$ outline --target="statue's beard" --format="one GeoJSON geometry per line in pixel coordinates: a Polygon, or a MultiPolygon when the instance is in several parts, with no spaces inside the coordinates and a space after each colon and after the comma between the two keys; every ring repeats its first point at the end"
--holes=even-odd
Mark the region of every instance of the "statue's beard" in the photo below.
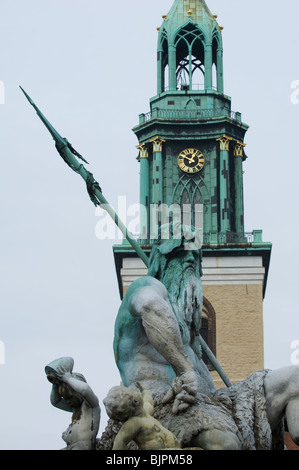
{"type": "Polygon", "coordinates": [[[203,298],[200,276],[196,274],[194,267],[190,266],[183,269],[181,265],[177,265],[177,269],[172,265],[170,269],[166,269],[162,279],[161,280],[168,292],[169,299],[175,314],[179,322],[182,318],[190,332],[191,328],[194,334],[198,335],[200,327],[203,298]],[[172,271],[169,274],[168,271],[172,271]]]}

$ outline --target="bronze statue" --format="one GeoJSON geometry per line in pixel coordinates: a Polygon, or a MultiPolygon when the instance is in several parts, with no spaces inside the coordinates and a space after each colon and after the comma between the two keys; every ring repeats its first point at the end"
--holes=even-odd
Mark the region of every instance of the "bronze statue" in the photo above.
{"type": "Polygon", "coordinates": [[[136,387],[141,391],[131,390],[122,386],[114,387],[109,391],[108,396],[104,399],[104,403],[108,416],[118,421],[124,422],[114,441],[113,450],[126,450],[128,445],[131,441],[135,441],[140,450],[180,449],[177,438],[157,420],[153,417],[154,409],[154,404],[151,394],[139,383],[135,383],[136,387]]]}
{"type": "Polygon", "coordinates": [[[90,450],[95,449],[96,442],[96,438],[99,428],[101,412],[98,399],[87,383],[83,375],[73,372],[73,368],[74,362],[72,358],[64,357],[51,362],[45,369],[47,378],[52,384],[52,388],[50,400],[52,405],[62,410],[72,413],[72,422],[66,431],[62,434],[62,438],[68,446],[62,450],[90,450]]]}

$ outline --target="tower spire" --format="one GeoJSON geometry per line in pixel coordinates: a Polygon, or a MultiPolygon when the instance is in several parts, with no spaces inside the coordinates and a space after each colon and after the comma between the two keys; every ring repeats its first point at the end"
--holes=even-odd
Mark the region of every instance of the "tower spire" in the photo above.
{"type": "Polygon", "coordinates": [[[175,91],[181,89],[196,90],[203,89],[210,92],[213,88],[223,94],[223,50],[221,29],[216,20],[218,15],[213,15],[204,0],[176,0],[167,15],[163,15],[163,23],[159,29],[158,48],[158,79],[157,90],[158,94],[167,91],[175,91]],[[214,65],[216,72],[213,82],[213,75],[214,65]]]}
{"type": "MultiPolygon", "coordinates": [[[[139,114],[139,124],[132,129],[138,140],[140,172],[140,243],[146,252],[150,253],[157,226],[171,221],[193,226],[202,231],[203,287],[204,300],[201,332],[213,353],[235,381],[240,381],[255,370],[263,369],[262,308],[262,299],[265,293],[272,244],[262,242],[261,231],[245,232],[243,188],[243,164],[247,158],[244,140],[249,126],[243,122],[241,113],[232,111],[231,98],[224,93],[222,28],[204,0],[173,0],[173,4],[168,13],[164,12],[162,25],[158,28],[157,82],[159,91],[150,100],[150,112],[139,114]],[[238,333],[227,338],[227,324],[238,333]],[[254,325],[249,332],[248,325],[254,325]],[[233,300],[235,307],[231,308],[233,300]]],[[[115,257],[121,293],[125,293],[133,278],[145,275],[143,266],[133,260],[130,248],[122,245],[114,247],[115,257]]],[[[219,380],[213,373],[215,384],[222,386],[219,380]]],[[[213,365],[204,358],[209,368],[213,370],[213,365]]]]}
{"type": "Polygon", "coordinates": [[[193,16],[198,23],[202,23],[204,21],[209,21],[213,22],[215,15],[213,15],[206,4],[205,0],[175,0],[173,5],[170,10],[167,16],[169,18],[173,21],[176,16],[178,21],[186,19],[189,17],[193,16]]]}

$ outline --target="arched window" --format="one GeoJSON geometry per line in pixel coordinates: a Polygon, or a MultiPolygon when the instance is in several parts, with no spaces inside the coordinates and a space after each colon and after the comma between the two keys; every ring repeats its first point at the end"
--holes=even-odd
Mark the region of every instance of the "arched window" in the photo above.
{"type": "Polygon", "coordinates": [[[213,37],[212,44],[212,52],[213,74],[213,87],[217,89],[220,93],[223,89],[223,61],[222,44],[217,30],[214,30],[212,37],[213,37]]]}
{"type": "Polygon", "coordinates": [[[166,31],[163,35],[162,50],[163,50],[162,55],[162,62],[163,78],[162,91],[166,91],[168,88],[168,67],[169,63],[168,56],[168,43],[166,31]]]}
{"type": "MultiPolygon", "coordinates": [[[[202,322],[200,332],[201,335],[213,353],[216,358],[216,314],[214,309],[211,303],[204,297],[203,301],[202,318],[202,322]]],[[[206,354],[203,352],[202,358],[204,362],[207,366],[210,371],[215,369],[209,360],[206,354]]]]}
{"type": "Polygon", "coordinates": [[[218,36],[216,32],[213,33],[212,48],[212,56],[213,64],[217,65],[217,51],[219,47],[219,41],[218,36]]]}
{"type": "Polygon", "coordinates": [[[204,38],[202,33],[195,25],[189,24],[180,30],[175,40],[176,50],[176,65],[177,87],[179,89],[190,89],[190,90],[203,87],[204,79],[204,60],[205,56],[204,47],[204,38]]]}
{"type": "Polygon", "coordinates": [[[167,90],[169,85],[168,82],[169,81],[168,76],[169,63],[168,48],[168,41],[167,34],[165,30],[164,29],[161,33],[160,45],[158,51],[158,66],[159,74],[158,87],[159,93],[167,90]]]}
{"type": "Polygon", "coordinates": [[[197,227],[202,229],[203,222],[199,223],[199,220],[197,216],[198,213],[202,215],[203,209],[203,201],[200,189],[200,187],[203,183],[202,179],[193,179],[185,175],[181,177],[174,189],[173,196],[173,203],[181,205],[182,211],[182,220],[185,225],[193,225],[197,227]]]}
{"type": "Polygon", "coordinates": [[[175,185],[172,196],[172,204],[179,204],[182,209],[182,220],[184,220],[186,225],[192,225],[204,232],[204,226],[209,227],[209,221],[211,209],[211,200],[206,186],[202,177],[198,176],[197,178],[191,178],[187,175],[183,175],[175,185]]]}

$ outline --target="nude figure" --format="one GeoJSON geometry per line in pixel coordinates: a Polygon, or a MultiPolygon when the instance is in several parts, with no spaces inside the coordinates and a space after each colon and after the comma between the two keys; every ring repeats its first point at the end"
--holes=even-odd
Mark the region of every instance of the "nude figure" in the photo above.
{"type": "MultiPolygon", "coordinates": [[[[189,227],[182,227],[181,238],[171,237],[157,241],[153,246],[150,258],[148,275],[136,280],[129,287],[120,307],[115,325],[114,350],[116,361],[124,386],[131,387],[136,382],[141,383],[154,397],[163,396],[163,404],[173,402],[172,410],[175,415],[197,404],[200,392],[209,395],[215,391],[215,387],[211,375],[203,361],[198,338],[200,329],[203,298],[201,279],[201,241],[196,230],[189,227]]],[[[233,434],[218,432],[221,443],[225,442],[228,449],[239,447],[233,434]]],[[[197,442],[195,446],[200,448],[204,442],[197,442]]]]}
{"type": "Polygon", "coordinates": [[[112,388],[104,400],[104,403],[109,417],[116,420],[125,421],[117,435],[114,441],[113,450],[126,450],[129,442],[133,440],[138,446],[140,450],[151,450],[174,449],[180,448],[176,437],[168,430],[160,424],[160,422],[153,417],[154,407],[152,396],[139,382],[135,384],[140,391],[131,390],[122,386],[112,388]]]}
{"type": "Polygon", "coordinates": [[[201,351],[198,341],[200,327],[203,298],[201,282],[201,263],[199,245],[196,235],[189,230],[181,239],[163,240],[153,246],[149,264],[148,275],[137,280],[130,285],[120,307],[115,326],[114,349],[116,360],[124,386],[129,386],[137,381],[142,383],[152,394],[168,392],[166,400],[174,399],[174,411],[176,412],[195,402],[197,391],[208,394],[215,389],[211,376],[201,357],[201,351]],[[189,248],[192,235],[194,240],[192,249],[189,248]]]}
{"type": "MultiPolygon", "coordinates": [[[[157,240],[153,245],[149,262],[148,275],[134,281],[129,287],[120,307],[115,325],[114,350],[116,362],[119,369],[124,386],[132,388],[135,382],[140,382],[152,395],[157,403],[172,404],[173,421],[179,423],[180,415],[190,409],[195,410],[193,420],[198,421],[198,431],[194,431],[193,438],[186,444],[208,450],[238,450],[246,447],[231,416],[232,423],[224,432],[220,426],[213,428],[213,424],[208,430],[201,429],[200,422],[201,416],[200,407],[201,395],[215,397],[216,391],[211,376],[203,362],[198,337],[200,328],[202,307],[201,262],[200,244],[197,240],[196,232],[190,233],[186,227],[180,239],[169,238],[157,240]]],[[[267,372],[262,394],[267,403],[267,416],[271,429],[275,431],[282,419],[286,418],[291,436],[295,442],[299,442],[299,368],[267,372]]],[[[227,397],[236,392],[234,386],[227,390],[227,397]]],[[[264,447],[270,450],[271,445],[267,443],[264,447]]]]}
{"type": "Polygon", "coordinates": [[[96,438],[99,428],[101,412],[98,399],[87,383],[82,374],[72,372],[74,362],[72,358],[60,358],[46,366],[45,371],[48,379],[52,384],[52,388],[50,400],[52,405],[62,410],[67,411],[72,413],[72,422],[66,431],[62,434],[62,438],[65,442],[67,446],[63,450],[95,450],[96,438]]]}

